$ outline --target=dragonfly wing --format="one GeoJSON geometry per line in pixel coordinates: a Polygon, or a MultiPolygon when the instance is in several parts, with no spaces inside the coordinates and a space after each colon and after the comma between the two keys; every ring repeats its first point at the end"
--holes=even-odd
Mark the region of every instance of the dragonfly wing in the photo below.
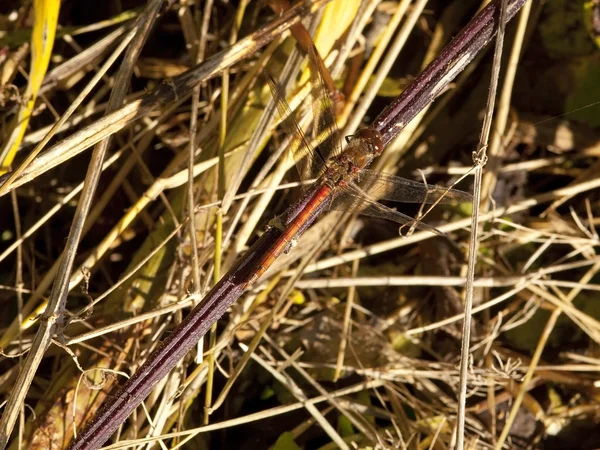
{"type": "Polygon", "coordinates": [[[462,191],[441,186],[435,185],[428,185],[396,176],[367,169],[363,169],[360,173],[358,183],[360,189],[366,193],[370,197],[376,200],[386,200],[409,203],[422,203],[429,204],[438,202],[447,204],[449,203],[472,202],[472,195],[462,191]]]}
{"type": "Polygon", "coordinates": [[[316,177],[312,170],[313,166],[313,160],[317,159],[320,160],[316,155],[315,150],[306,137],[301,127],[297,121],[281,89],[278,84],[268,72],[264,72],[264,75],[270,88],[273,97],[276,103],[279,114],[282,120],[281,124],[290,140],[289,148],[294,158],[301,180],[307,180],[316,177]]]}
{"type": "Polygon", "coordinates": [[[381,204],[370,198],[357,186],[350,184],[333,199],[330,208],[331,210],[346,211],[352,210],[363,215],[389,220],[394,222],[400,224],[399,231],[401,235],[405,235],[409,234],[415,229],[431,232],[445,237],[444,233],[429,225],[409,216],[381,204]]]}
{"type": "Polygon", "coordinates": [[[313,119],[313,134],[318,145],[317,151],[324,162],[328,159],[341,153],[340,133],[336,123],[336,119],[331,97],[336,93],[331,93],[326,87],[322,71],[325,66],[317,51],[313,43],[309,50],[309,65],[310,73],[313,119]]]}

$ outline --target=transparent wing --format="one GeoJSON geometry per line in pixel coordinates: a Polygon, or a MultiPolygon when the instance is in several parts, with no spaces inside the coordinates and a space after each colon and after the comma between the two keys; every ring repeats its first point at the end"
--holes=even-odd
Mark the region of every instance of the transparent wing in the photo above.
{"type": "Polygon", "coordinates": [[[317,164],[312,162],[315,160],[321,161],[315,150],[307,139],[302,129],[298,123],[278,84],[268,72],[264,72],[264,76],[267,81],[276,104],[277,108],[282,120],[281,124],[290,140],[289,149],[292,152],[301,180],[308,180],[315,177],[312,171],[312,167],[317,164]]]}
{"type": "Polygon", "coordinates": [[[325,66],[318,53],[314,44],[309,47],[309,63],[311,87],[312,106],[313,116],[313,135],[318,145],[317,151],[324,162],[333,156],[338,155],[341,151],[340,133],[338,128],[331,98],[335,93],[330,94],[326,86],[321,68],[325,66]]]}
{"type": "Polygon", "coordinates": [[[468,202],[472,202],[472,195],[466,192],[441,186],[433,185],[428,185],[389,174],[366,169],[363,169],[358,176],[357,185],[371,198],[377,200],[386,200],[409,203],[422,203],[429,204],[438,202],[447,204],[449,203],[468,202]]]}
{"type": "Polygon", "coordinates": [[[340,191],[332,201],[330,209],[341,211],[348,211],[352,210],[363,215],[389,220],[401,225],[398,232],[402,235],[408,235],[415,229],[426,231],[442,236],[446,236],[444,233],[429,225],[409,216],[387,207],[370,198],[357,186],[353,184],[349,184],[343,191],[340,191]]]}

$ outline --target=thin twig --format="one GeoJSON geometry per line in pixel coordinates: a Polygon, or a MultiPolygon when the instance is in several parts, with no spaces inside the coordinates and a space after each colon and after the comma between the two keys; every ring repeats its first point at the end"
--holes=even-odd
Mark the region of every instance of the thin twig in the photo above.
{"type": "Polygon", "coordinates": [[[492,71],[485,115],[478,147],[473,156],[475,167],[474,172],[473,205],[470,241],[468,255],[468,262],[465,292],[464,320],[463,322],[460,366],[456,438],[456,450],[463,450],[464,446],[465,422],[467,391],[467,381],[469,366],[471,332],[475,268],[477,262],[478,242],[479,215],[481,192],[481,184],[483,168],[487,160],[486,151],[494,112],[497,89],[500,72],[505,30],[505,20],[507,4],[507,0],[500,0],[500,4],[498,20],[498,26],[492,71]]]}
{"type": "MultiPolygon", "coordinates": [[[[194,166],[196,154],[196,141],[200,96],[201,84],[197,84],[193,89],[192,94],[192,105],[190,121],[190,139],[188,163],[188,176],[187,193],[188,203],[187,207],[189,234],[191,246],[192,258],[192,277],[193,283],[192,292],[195,294],[200,294],[201,287],[200,274],[200,267],[198,255],[198,245],[196,232],[195,215],[194,177],[194,166]]],[[[210,17],[210,13],[212,5],[212,1],[207,1],[205,5],[203,15],[202,28],[198,30],[201,42],[197,42],[196,64],[198,64],[204,59],[205,39],[206,28],[210,17]]],[[[200,359],[195,362],[201,364],[202,352],[202,339],[199,343],[198,354],[200,359]]]]}
{"type": "MultiPolygon", "coordinates": [[[[221,118],[219,130],[219,142],[218,151],[219,159],[217,179],[217,195],[219,200],[223,201],[225,194],[226,179],[225,164],[225,141],[227,133],[229,90],[229,73],[226,69],[222,75],[221,110],[221,118]]],[[[215,253],[213,275],[213,284],[215,284],[221,279],[221,263],[223,235],[223,217],[226,211],[219,207],[216,212],[215,247],[215,253]]],[[[208,356],[208,369],[205,392],[204,415],[204,424],[208,424],[212,399],[212,395],[214,376],[215,356],[214,352],[210,352],[208,356]]],[[[233,46],[237,39],[239,29],[243,19],[248,0],[242,0],[239,4],[229,39],[229,45],[233,46]]],[[[209,336],[209,348],[212,349],[216,344],[217,323],[215,323],[211,328],[209,336]]]]}
{"type": "MultiPolygon", "coordinates": [[[[17,249],[15,273],[15,286],[17,301],[17,319],[19,323],[23,323],[23,289],[24,285],[23,280],[23,245],[18,245],[17,249]]],[[[14,191],[11,195],[11,201],[13,209],[15,233],[18,242],[22,242],[22,233],[21,220],[19,211],[18,198],[14,191]]],[[[17,442],[19,448],[22,448],[23,442],[23,434],[25,431],[25,405],[21,404],[19,410],[19,429],[17,442]]],[[[21,367],[23,363],[22,359],[23,351],[23,330],[19,326],[18,341],[18,363],[21,367]]]]}
{"type": "MultiPolygon", "coordinates": [[[[336,367],[334,375],[334,382],[337,382],[342,372],[342,367],[345,357],[346,348],[352,332],[351,313],[353,308],[356,291],[356,283],[348,284],[348,291],[344,313],[342,333],[340,339],[340,343],[337,356],[336,367]]],[[[352,265],[352,276],[351,280],[355,279],[357,275],[359,265],[359,261],[355,260],[352,265]]],[[[297,282],[296,287],[299,287],[297,282]]]]}

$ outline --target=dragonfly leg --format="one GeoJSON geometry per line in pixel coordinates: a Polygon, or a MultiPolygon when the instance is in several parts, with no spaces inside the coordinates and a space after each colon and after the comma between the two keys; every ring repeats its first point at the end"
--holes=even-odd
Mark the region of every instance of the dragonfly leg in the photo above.
{"type": "Polygon", "coordinates": [[[277,216],[272,219],[268,222],[267,228],[275,228],[281,231],[285,231],[286,228],[279,216],[277,216]]]}
{"type": "Polygon", "coordinates": [[[297,245],[297,238],[295,237],[293,237],[290,241],[289,240],[283,250],[283,253],[287,255],[291,250],[293,248],[297,245]]]}

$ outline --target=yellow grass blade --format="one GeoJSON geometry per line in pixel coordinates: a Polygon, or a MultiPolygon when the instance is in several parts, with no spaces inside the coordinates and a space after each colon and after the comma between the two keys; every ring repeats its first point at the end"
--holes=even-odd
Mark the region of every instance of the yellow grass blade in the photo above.
{"type": "Polygon", "coordinates": [[[48,67],[55,37],[60,5],[60,0],[34,0],[34,26],[31,41],[31,67],[29,77],[29,82],[24,95],[24,102],[15,118],[9,127],[12,131],[0,154],[0,174],[5,173],[13,161],[26,130],[34,107],[37,96],[48,67]]]}
{"type": "Polygon", "coordinates": [[[321,22],[315,35],[314,42],[317,49],[322,57],[328,55],[333,46],[349,27],[356,16],[361,2],[357,0],[334,0],[326,6],[321,22]]]}

